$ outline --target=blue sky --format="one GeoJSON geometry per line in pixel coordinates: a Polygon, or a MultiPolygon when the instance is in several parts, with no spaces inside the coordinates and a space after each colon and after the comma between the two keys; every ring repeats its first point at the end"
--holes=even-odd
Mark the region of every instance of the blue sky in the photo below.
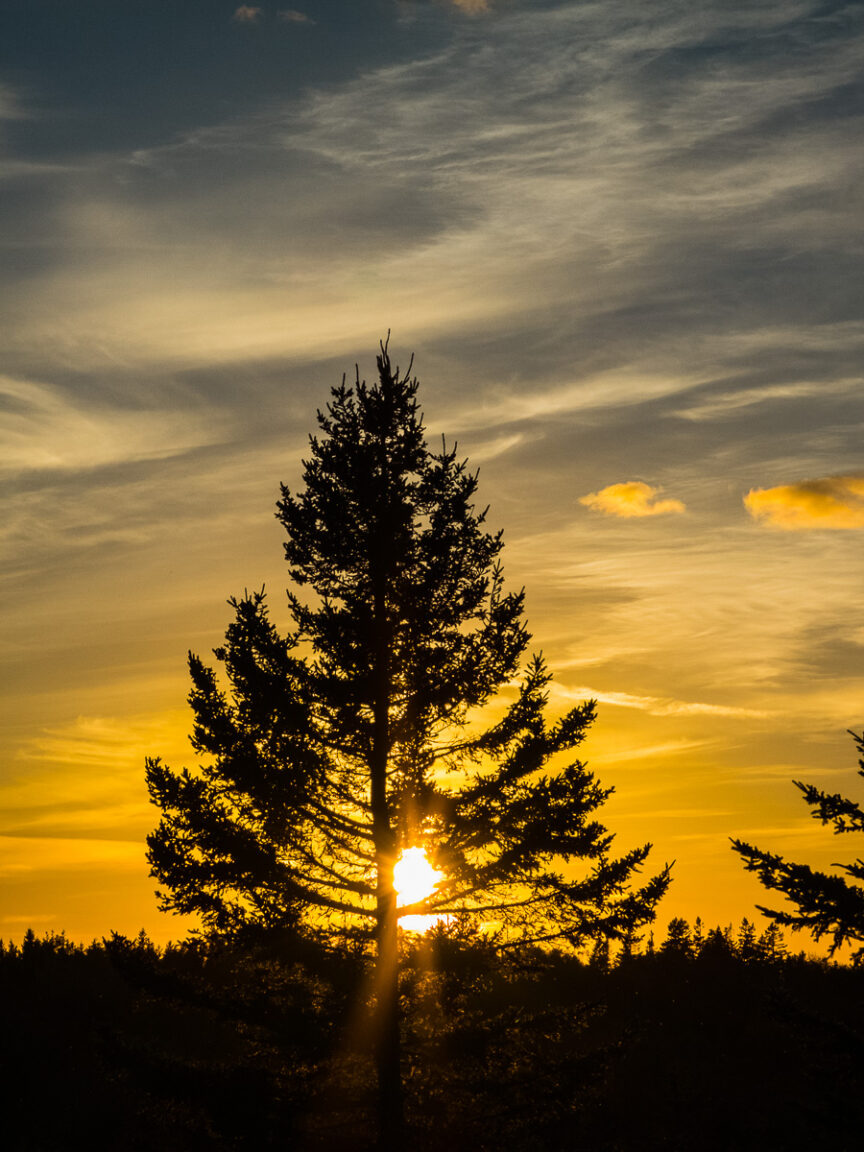
{"type": "Polygon", "coordinates": [[[188,763],[185,652],[215,647],[228,620],[227,596],[266,582],[278,617],[285,578],[273,509],[280,481],[294,483],[316,408],[355,361],[369,374],[377,341],[389,330],[400,361],[414,353],[430,435],[454,437],[481,469],[481,495],[505,534],[505,574],[527,590],[529,622],[556,675],[555,705],[593,694],[602,704],[585,756],[617,791],[607,813],[624,846],[653,839],[659,858],[679,861],[666,913],[722,919],[750,913],[760,891],[726,847],[732,834],[826,866],[841,850],[807,815],[789,782],[795,776],[854,792],[850,727],[861,730],[864,644],[862,397],[862,147],[864,15],[860,5],[782,2],[460,3],[179,4],[6,2],[0,15],[0,501],[2,508],[3,741],[0,747],[0,934],[64,925],[76,935],[159,926],[142,840],[155,819],[142,789],[145,752],[188,763]]]}

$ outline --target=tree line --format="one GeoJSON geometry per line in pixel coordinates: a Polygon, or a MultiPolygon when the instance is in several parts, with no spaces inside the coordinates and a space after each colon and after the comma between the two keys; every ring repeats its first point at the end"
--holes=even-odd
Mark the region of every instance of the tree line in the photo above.
{"type": "MultiPolygon", "coordinates": [[[[856,1148],[864,1111],[859,1085],[864,1028],[860,970],[790,952],[778,928],[757,932],[751,923],[709,929],[675,919],[664,932],[608,954],[526,946],[502,951],[466,925],[403,938],[399,983],[404,1113],[412,1148],[567,1150],[768,1149],[856,1148]]],[[[3,1053],[4,1147],[42,1152],[68,1148],[189,1150],[366,1149],[377,1143],[375,1074],[366,1049],[373,1009],[366,957],[358,949],[325,947],[295,933],[240,941],[192,939],[158,949],[143,932],[135,939],[115,934],[84,947],[52,933],[0,948],[0,1049],[3,1053]]]]}

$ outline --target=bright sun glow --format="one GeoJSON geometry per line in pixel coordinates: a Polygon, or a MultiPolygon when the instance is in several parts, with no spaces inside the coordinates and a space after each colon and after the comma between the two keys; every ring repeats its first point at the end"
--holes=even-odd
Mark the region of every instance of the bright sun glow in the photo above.
{"type": "Polygon", "coordinates": [[[418,847],[404,849],[394,867],[393,881],[400,906],[416,903],[431,895],[436,887],[444,877],[443,873],[435,869],[428,860],[423,849],[418,847]]]}

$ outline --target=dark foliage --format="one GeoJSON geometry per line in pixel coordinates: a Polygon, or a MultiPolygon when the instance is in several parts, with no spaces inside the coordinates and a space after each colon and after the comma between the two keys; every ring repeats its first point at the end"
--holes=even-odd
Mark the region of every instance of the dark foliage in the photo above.
{"type": "Polygon", "coordinates": [[[356,965],[347,957],[293,955],[282,944],[276,961],[273,947],[231,950],[185,945],[157,950],[143,933],[134,940],[115,934],[85,949],[53,934],[39,941],[30,932],[19,950],[11,946],[1,953],[4,1147],[39,1152],[59,1152],[74,1148],[102,1149],[233,1150],[283,1148],[309,1095],[316,1068],[331,1045],[351,989],[356,988],[356,965]]]}
{"type": "MultiPolygon", "coordinates": [[[[565,953],[513,948],[503,957],[467,924],[402,942],[403,1067],[408,1127],[406,1148],[431,1150],[646,1152],[858,1150],[864,1113],[860,1074],[864,1057],[864,972],[786,954],[778,930],[710,929],[697,949],[698,930],[677,922],[674,947],[615,955],[607,971],[565,953]]],[[[0,949],[0,1012],[4,1094],[4,1146],[11,1152],[58,1152],[81,1147],[97,1152],[159,1148],[175,1152],[289,1148],[362,1152],[374,1143],[374,1076],[358,1038],[366,1024],[369,988],[365,964],[356,956],[286,940],[157,949],[145,938],[112,937],[84,949],[59,936],[30,936],[22,947],[0,949]]]]}
{"type": "MultiPolygon", "coordinates": [[[[756,873],[766,889],[782,893],[796,910],[759,908],[762,913],[781,925],[809,931],[817,941],[826,936],[830,937],[830,954],[848,942],[862,944],[853,954],[854,963],[864,963],[864,888],[840,875],[821,872],[802,864],[787,862],[780,856],[736,839],[732,841],[733,849],[741,855],[747,869],[756,873]]],[[[810,785],[794,781],[811,809],[813,818],[826,825],[833,825],[835,834],[864,833],[864,812],[859,804],[838,794],[828,794],[810,785]]],[[[864,880],[864,862],[860,858],[849,864],[834,866],[853,880],[864,880]]],[[[864,777],[864,737],[851,732],[859,753],[859,776],[864,777]]]]}

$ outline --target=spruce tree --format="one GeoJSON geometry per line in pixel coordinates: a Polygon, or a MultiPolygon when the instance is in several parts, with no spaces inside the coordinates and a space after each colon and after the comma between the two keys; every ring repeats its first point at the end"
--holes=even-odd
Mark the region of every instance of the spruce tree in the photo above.
{"type": "Polygon", "coordinates": [[[596,712],[590,700],[551,722],[546,716],[548,673],[541,656],[522,662],[530,638],[523,619],[523,592],[506,592],[499,560],[503,541],[476,506],[477,476],[446,442],[436,453],[426,443],[415,378],[393,367],[385,343],[377,356],[378,382],[369,387],[360,377],[335,389],[303,466],[305,488],[296,494],[283,487],[276,515],[286,529],[291,630],[283,636],[270,620],[263,590],[231,601],[235,616],[216,655],[224,677],[190,653],[193,748],[205,758],[198,769],[176,772],[157,759],[147,761],[147,786],[163,817],[148,841],[152,872],[162,884],[162,908],[199,915],[206,932],[229,935],[253,927],[364,934],[375,944],[377,1005],[376,1042],[383,1144],[396,1144],[401,1119],[397,974],[398,919],[408,913],[452,913],[496,926],[502,943],[582,945],[623,937],[650,920],[669,882],[668,868],[637,889],[631,884],[651,848],[645,844],[615,859],[610,853],[613,837],[595,817],[609,793],[570,752],[582,742],[596,712]],[[444,878],[426,900],[397,908],[393,866],[406,847],[421,847],[444,878]],[[484,709],[501,693],[496,720],[483,724],[484,709]]]}
{"type": "Polygon", "coordinates": [[[692,942],[689,924],[687,920],[681,917],[672,918],[667,927],[667,936],[660,947],[660,953],[674,955],[689,958],[693,956],[692,942]]]}
{"type": "MultiPolygon", "coordinates": [[[[826,873],[812,869],[807,865],[787,862],[781,856],[757,848],[741,840],[732,839],[732,847],[743,859],[746,869],[756,873],[763,886],[786,897],[793,908],[776,910],[757,905],[759,911],[776,923],[796,930],[807,929],[817,941],[824,936],[830,937],[829,953],[833,955],[843,944],[857,942],[863,946],[853,952],[853,963],[864,963],[864,888],[847,880],[843,875],[826,873]]],[[[864,811],[858,803],[838,794],[830,794],[798,781],[793,781],[812,810],[811,815],[824,825],[833,825],[834,833],[864,832],[864,811]]],[[[849,864],[834,866],[853,880],[864,881],[864,862],[860,858],[849,864]]],[[[864,777],[864,736],[850,731],[859,752],[859,776],[864,777]]]]}
{"type": "Polygon", "coordinates": [[[750,962],[760,957],[760,950],[756,935],[756,929],[754,924],[745,917],[741,921],[735,941],[735,950],[738,957],[745,962],[750,962]]]}

